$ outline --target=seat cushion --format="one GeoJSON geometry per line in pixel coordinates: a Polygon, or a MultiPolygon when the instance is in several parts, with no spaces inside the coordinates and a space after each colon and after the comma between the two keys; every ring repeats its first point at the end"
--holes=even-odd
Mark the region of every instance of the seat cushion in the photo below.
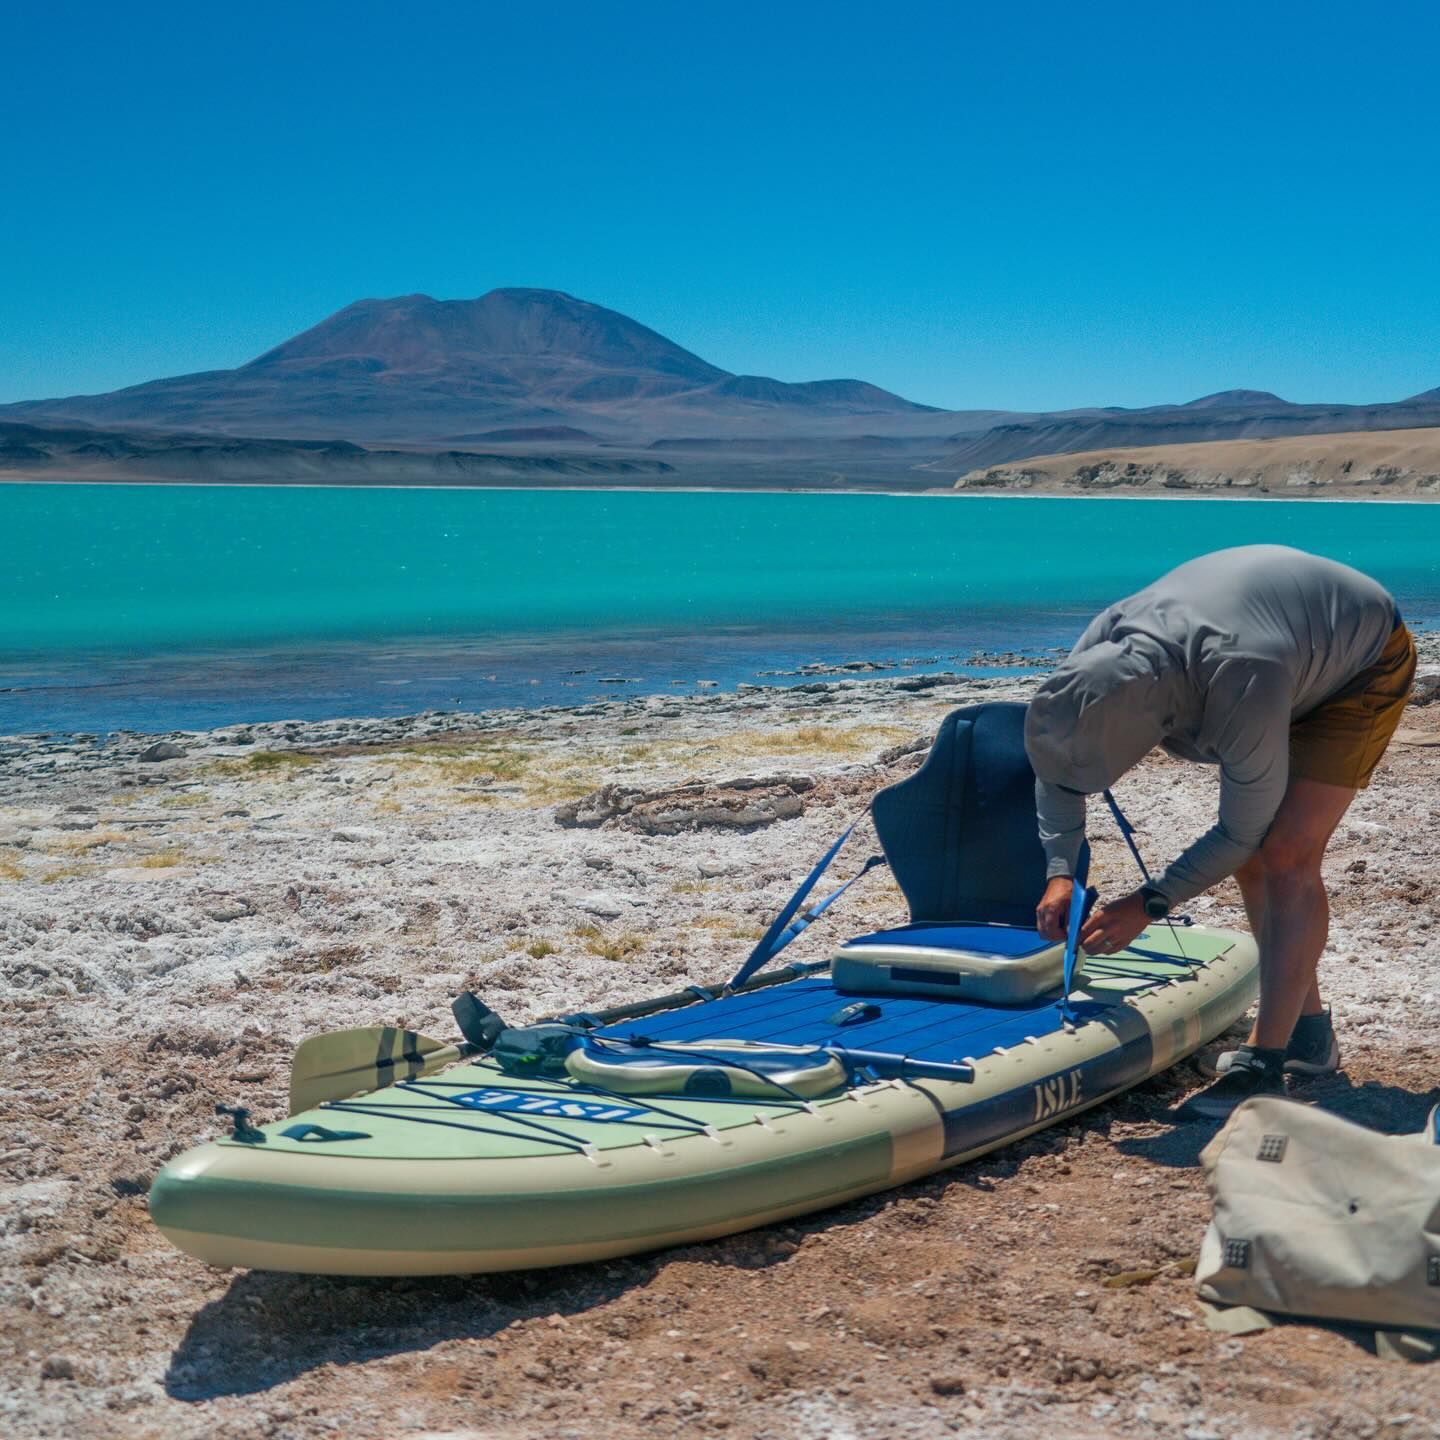
{"type": "Polygon", "coordinates": [[[844,948],[868,945],[904,946],[911,945],[1020,958],[1038,953],[1051,947],[1053,942],[1044,939],[1032,928],[977,924],[972,925],[931,922],[913,924],[864,935],[847,941],[844,948]]]}

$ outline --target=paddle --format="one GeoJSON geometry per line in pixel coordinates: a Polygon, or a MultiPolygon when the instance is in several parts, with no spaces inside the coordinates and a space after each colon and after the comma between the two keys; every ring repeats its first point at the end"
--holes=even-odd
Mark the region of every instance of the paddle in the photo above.
{"type": "Polygon", "coordinates": [[[325,1033],[305,1040],[297,1049],[292,1065],[289,1106],[291,1116],[324,1103],[387,1087],[399,1080],[414,1080],[476,1052],[469,1042],[450,1043],[393,1026],[377,1026],[325,1033]]]}
{"type": "MultiPolygon", "coordinates": [[[[489,1050],[504,1022],[468,992],[457,999],[453,1007],[456,1019],[467,1039],[453,1044],[395,1027],[369,1027],[331,1032],[307,1039],[298,1047],[292,1064],[289,1113],[386,1087],[398,1080],[421,1078],[453,1062],[489,1050]]],[[[583,1017],[589,1025],[610,1024],[722,994],[719,986],[708,992],[693,987],[642,1002],[600,1011],[583,1017]]],[[[789,981],[823,968],[829,962],[811,962],[756,976],[737,988],[746,991],[789,981]]]]}

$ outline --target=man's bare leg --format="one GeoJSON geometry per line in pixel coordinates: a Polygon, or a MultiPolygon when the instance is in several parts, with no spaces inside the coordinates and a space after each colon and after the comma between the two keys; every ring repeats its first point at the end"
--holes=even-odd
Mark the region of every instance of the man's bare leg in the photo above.
{"type": "Polygon", "coordinates": [[[1259,851],[1236,875],[1260,952],[1260,1002],[1248,1043],[1261,1048],[1284,1049],[1301,1013],[1317,1013],[1322,1007],[1317,978],[1318,963],[1328,937],[1329,907],[1320,867],[1331,836],[1355,795],[1354,789],[1298,778],[1293,780],[1259,851]]]}

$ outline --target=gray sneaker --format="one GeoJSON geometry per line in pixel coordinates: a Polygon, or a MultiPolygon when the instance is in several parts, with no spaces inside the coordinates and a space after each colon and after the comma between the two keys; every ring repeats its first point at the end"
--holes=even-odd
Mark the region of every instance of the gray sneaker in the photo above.
{"type": "MultiPolygon", "coordinates": [[[[1288,1073],[1309,1076],[1332,1075],[1339,1070],[1341,1061],[1340,1049],[1333,1028],[1331,1011],[1327,1008],[1315,1015],[1303,1015],[1298,1019],[1285,1052],[1284,1070],[1288,1073]]],[[[1230,1050],[1221,1053],[1214,1062],[1214,1073],[1219,1075],[1229,1070],[1238,1051],[1230,1050]]]]}

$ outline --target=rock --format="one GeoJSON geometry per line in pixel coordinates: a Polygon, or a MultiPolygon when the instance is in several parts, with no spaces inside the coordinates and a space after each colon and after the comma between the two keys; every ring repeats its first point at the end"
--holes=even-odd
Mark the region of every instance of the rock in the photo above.
{"type": "Polygon", "coordinates": [[[184,758],[187,752],[179,746],[170,741],[158,741],[143,749],[138,758],[142,762],[149,763],[184,758]]]}
{"type": "Polygon", "coordinates": [[[966,1390],[966,1383],[963,1377],[949,1373],[942,1373],[930,1376],[930,1388],[935,1395],[950,1396],[963,1395],[966,1390]]]}
{"type": "Polygon", "coordinates": [[[652,792],[610,783],[580,800],[559,806],[554,812],[557,823],[567,827],[593,828],[610,825],[652,835],[673,834],[707,828],[751,829],[803,814],[801,795],[816,785],[811,775],[744,777],[709,784],[696,781],[652,792]]]}
{"type": "Polygon", "coordinates": [[[332,833],[334,839],[348,843],[371,843],[378,842],[382,837],[379,831],[363,827],[349,826],[344,826],[336,828],[332,833]]]}
{"type": "Polygon", "coordinates": [[[927,751],[933,742],[933,736],[922,735],[888,748],[881,752],[877,758],[877,763],[882,766],[889,766],[908,756],[927,751]]]}
{"type": "Polygon", "coordinates": [[[240,902],[228,902],[209,909],[205,912],[209,918],[218,922],[227,922],[244,917],[252,913],[248,906],[240,902]]]}
{"type": "Polygon", "coordinates": [[[1440,672],[1419,675],[1415,682],[1410,704],[1414,706],[1421,707],[1440,701],[1440,672]]]}
{"type": "Polygon", "coordinates": [[[40,1372],[42,1379],[53,1380],[59,1379],[72,1380],[76,1377],[76,1368],[73,1360],[68,1356],[61,1354],[47,1356],[41,1363],[40,1372]]]}
{"type": "Polygon", "coordinates": [[[911,676],[898,679],[893,682],[895,690],[907,692],[920,692],[956,683],[957,676],[947,673],[911,676]]]}
{"type": "Polygon", "coordinates": [[[624,912],[624,905],[611,894],[596,891],[574,896],[570,901],[576,909],[599,918],[616,918],[624,912]]]}

